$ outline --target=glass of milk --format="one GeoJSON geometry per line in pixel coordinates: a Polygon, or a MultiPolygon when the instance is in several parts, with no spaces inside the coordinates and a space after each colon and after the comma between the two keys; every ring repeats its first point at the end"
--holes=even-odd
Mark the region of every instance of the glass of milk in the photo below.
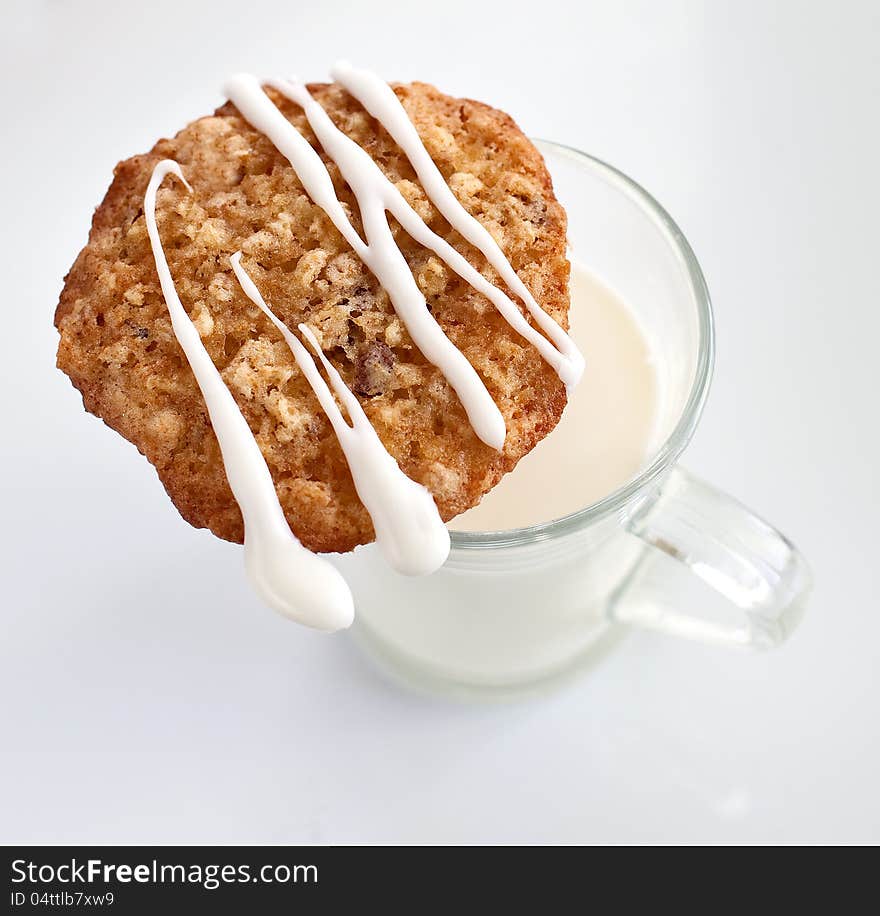
{"type": "Polygon", "coordinates": [[[707,287],[694,254],[675,222],[647,192],[617,170],[583,153],[554,143],[538,142],[569,218],[572,332],[586,358],[587,369],[558,426],[478,506],[451,522],[452,550],[446,565],[432,577],[408,578],[389,569],[370,545],[334,559],[352,586],[356,604],[355,632],[385,667],[419,685],[448,692],[505,695],[551,684],[599,659],[633,625],[739,646],[772,647],[785,639],[798,622],[811,579],[804,558],[786,538],[741,505],[676,465],[698,422],[708,390],[713,364],[713,320],[707,287]]]}

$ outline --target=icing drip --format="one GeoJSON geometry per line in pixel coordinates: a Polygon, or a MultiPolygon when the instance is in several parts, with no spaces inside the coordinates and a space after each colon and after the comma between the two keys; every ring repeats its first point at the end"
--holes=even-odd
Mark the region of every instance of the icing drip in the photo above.
{"type": "MultiPolygon", "coordinates": [[[[474,368],[446,336],[432,315],[392,234],[386,214],[390,212],[415,240],[436,254],[462,278],[491,301],[514,330],[535,347],[570,390],[583,372],[583,358],[567,334],[535,301],[489,233],[459,203],[434,164],[394,92],[377,77],[340,62],[333,76],[384,125],[410,160],[432,202],[458,232],[481,251],[515,293],[546,337],[530,325],[517,306],[503,291],[489,282],[458,252],[426,225],[366,152],[338,129],[301,82],[273,80],[272,86],[304,109],[307,121],[357,197],[366,241],[356,232],[334,190],[331,177],[320,156],[271,101],[255,77],[243,73],[229,80],[225,91],[247,121],[264,134],[289,161],[312,200],[319,205],[384,288],[417,347],[443,373],[459,397],[477,436],[500,451],[507,436],[503,417],[474,368]]],[[[144,199],[144,212],[158,276],[174,330],[202,392],[220,447],[228,481],[242,512],[245,528],[245,567],[259,595],[274,609],[304,624],[329,631],[346,627],[353,621],[353,597],[341,576],[331,564],[305,549],[288,527],[268,468],[256,440],[180,302],[161,243],[155,212],[157,192],[165,177],[172,173],[191,191],[176,161],[162,160],[154,169],[144,199]]],[[[310,327],[300,323],[299,330],[328,377],[328,386],[308,349],[270,308],[241,264],[241,251],[229,259],[243,292],[264,312],[284,338],[328,418],[344,452],[360,499],[371,516],[379,549],[394,568],[408,575],[426,575],[441,567],[448,555],[451,541],[429,490],[408,478],[382,444],[360,404],[327,358],[310,327]],[[333,395],[349,414],[347,422],[333,395]]]]}
{"type": "MultiPolygon", "coordinates": [[[[519,297],[538,326],[548,337],[541,336],[525,319],[519,310],[503,292],[483,278],[457,251],[429,230],[398,193],[398,197],[411,215],[403,222],[400,202],[391,210],[407,231],[418,241],[432,250],[479,292],[488,297],[512,327],[531,344],[554,369],[570,391],[579,381],[584,369],[584,359],[571,337],[541,308],[486,228],[464,208],[451,189],[429,154],[399,99],[388,83],[369,71],[353,68],[348,62],[338,62],[331,70],[331,75],[380,122],[408,158],[430,200],[457,231],[484,255],[510,289],[519,297]],[[413,217],[423,226],[418,235],[412,229],[413,217]]],[[[281,89],[281,84],[272,82],[274,87],[281,89]]]]}
{"type": "MultiPolygon", "coordinates": [[[[228,81],[224,88],[227,95],[250,124],[265,135],[289,161],[312,200],[323,209],[346,240],[387,291],[397,313],[425,358],[440,369],[458,395],[474,430],[481,440],[499,451],[503,447],[506,431],[503,417],[478,375],[466,358],[446,336],[430,312],[405,259],[395,243],[385,212],[388,182],[366,153],[355,144],[349,147],[337,142],[330,131],[323,131],[319,138],[336,161],[357,198],[366,239],[366,244],[354,229],[334,191],[331,178],[319,155],[265,94],[258,80],[253,75],[239,74],[228,81]]],[[[316,109],[327,116],[305,91],[304,103],[312,102],[311,117],[318,121],[316,109]]]]}
{"type": "Polygon", "coordinates": [[[254,436],[206,350],[197,331],[180,302],[163,250],[155,215],[157,191],[167,174],[175,174],[191,192],[177,162],[163,159],[154,169],[144,199],[144,214],[157,271],[175,335],[192,369],[202,393],[220,447],[228,481],[242,512],[245,528],[244,554],[246,570],[256,590],[265,602],[279,612],[299,622],[323,630],[332,631],[350,626],[354,613],[352,595],[342,576],[330,563],[307,550],[291,532],[279,502],[271,475],[254,436]]]}
{"type": "Polygon", "coordinates": [[[235,274],[245,294],[265,313],[285,339],[300,369],[312,388],[331,424],[345,455],[359,496],[372,519],[379,548],[391,566],[406,575],[427,575],[439,569],[447,558],[450,547],[449,533],[441,520],[432,496],[426,488],[407,477],[383,445],[357,399],[325,356],[313,332],[304,324],[299,324],[299,331],[311,346],[326,372],[333,390],[348,413],[350,425],[346,421],[308,351],[287,326],[271,311],[252,279],[241,265],[241,251],[229,258],[235,274]]]}

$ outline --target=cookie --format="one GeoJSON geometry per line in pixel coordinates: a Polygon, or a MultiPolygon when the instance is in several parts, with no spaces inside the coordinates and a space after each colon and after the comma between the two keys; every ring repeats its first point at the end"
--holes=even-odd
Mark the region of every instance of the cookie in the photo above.
{"type": "MultiPolygon", "coordinates": [[[[228,259],[235,251],[276,315],[291,328],[308,323],[405,474],[430,489],[444,521],[468,509],[555,426],[567,401],[563,382],[485,298],[392,223],[396,239],[438,324],[477,370],[505,419],[508,435],[501,453],[478,440],[453,389],[413,344],[385,293],[320,208],[313,204],[287,160],[228,103],[142,155],[118,164],[112,185],[95,214],[89,239],[67,276],[54,319],[61,336],[57,363],[82,394],[85,407],[136,445],[149,460],[184,519],[227,540],[242,542],[243,526],[200,391],[174,335],[157,276],[143,214],[143,196],[154,165],[165,157],[179,162],[194,192],[168,181],[159,192],[157,214],[164,250],[181,300],[259,443],[293,532],[311,550],[343,552],[373,539],[372,523],[358,497],[337,439],[280,333],[239,288],[228,259]]],[[[567,329],[569,265],[565,253],[566,219],[540,154],[507,115],[475,101],[452,98],[423,83],[393,86],[427,148],[461,203],[490,231],[529,290],[549,315],[567,329]]],[[[366,150],[423,219],[492,282],[500,282],[484,257],[457,234],[427,199],[410,164],[382,127],[337,84],[308,87],[340,128],[366,150]]],[[[320,154],[321,150],[299,107],[269,89],[270,97],[320,154]]],[[[322,155],[353,225],[361,231],[357,207],[334,162],[322,155]]]]}

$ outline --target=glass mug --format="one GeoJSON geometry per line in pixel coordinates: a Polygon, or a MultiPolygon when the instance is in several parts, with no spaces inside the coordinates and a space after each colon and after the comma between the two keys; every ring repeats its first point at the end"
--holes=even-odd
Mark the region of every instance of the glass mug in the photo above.
{"type": "Polygon", "coordinates": [[[334,559],[352,587],[356,605],[355,635],[384,665],[411,682],[446,692],[504,694],[532,688],[569,674],[598,658],[633,625],[737,646],[772,647],[783,641],[799,621],[810,583],[809,567],[792,543],[750,511],[676,465],[699,420],[708,391],[714,356],[713,320],[707,287],[692,249],[672,219],[650,195],[619,171],[581,152],[555,143],[537,141],[553,179],[555,192],[568,211],[570,253],[621,295],[637,314],[653,347],[662,402],[660,449],[638,475],[600,501],[550,523],[499,532],[453,532],[450,558],[440,571],[426,578],[406,578],[388,567],[371,544],[334,559]]]}

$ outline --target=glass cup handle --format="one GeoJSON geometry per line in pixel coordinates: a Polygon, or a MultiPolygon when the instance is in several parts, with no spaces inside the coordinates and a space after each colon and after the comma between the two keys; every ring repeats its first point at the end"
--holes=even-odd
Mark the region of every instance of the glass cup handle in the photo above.
{"type": "Polygon", "coordinates": [[[631,574],[610,603],[610,617],[617,622],[645,627],[692,639],[753,648],[771,648],[783,642],[799,623],[811,584],[811,574],[803,556],[787,538],[730,497],[679,468],[674,468],[661,486],[659,494],[628,519],[627,530],[647,545],[631,574]]]}

